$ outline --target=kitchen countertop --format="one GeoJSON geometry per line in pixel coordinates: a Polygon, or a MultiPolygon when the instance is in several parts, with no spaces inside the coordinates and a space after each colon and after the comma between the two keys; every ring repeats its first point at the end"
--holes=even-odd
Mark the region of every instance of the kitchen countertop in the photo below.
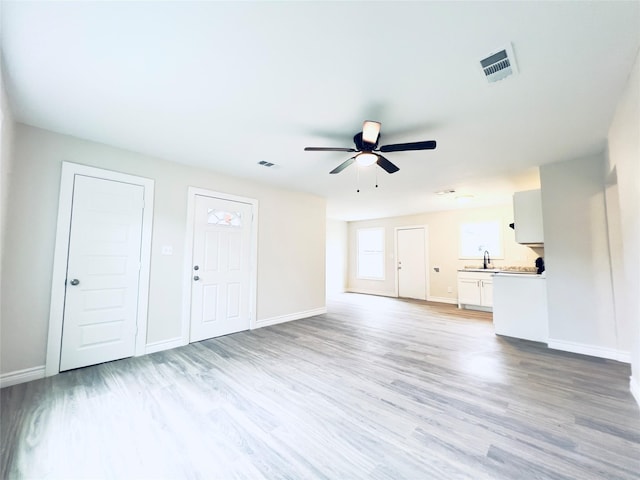
{"type": "Polygon", "coordinates": [[[481,267],[473,267],[469,266],[457,270],[460,272],[482,272],[498,274],[502,275],[519,276],[538,276],[536,267],[509,266],[498,268],[491,268],[485,269],[481,267]]]}
{"type": "Polygon", "coordinates": [[[544,273],[538,274],[535,272],[517,272],[503,271],[495,272],[494,276],[499,277],[515,277],[519,278],[540,279],[545,279],[546,277],[544,273]]]}
{"type": "Polygon", "coordinates": [[[464,268],[462,269],[458,269],[458,271],[467,272],[479,272],[496,273],[502,271],[499,269],[492,269],[474,268],[464,268]]]}

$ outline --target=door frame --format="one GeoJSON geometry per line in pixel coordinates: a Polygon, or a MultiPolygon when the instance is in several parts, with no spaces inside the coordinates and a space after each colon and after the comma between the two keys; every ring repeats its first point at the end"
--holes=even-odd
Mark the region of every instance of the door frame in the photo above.
{"type": "Polygon", "coordinates": [[[184,255],[182,325],[181,331],[182,345],[188,345],[190,341],[192,283],[191,278],[192,272],[195,208],[196,195],[249,204],[252,212],[250,242],[249,306],[249,329],[251,330],[257,327],[256,321],[257,315],[257,269],[258,237],[258,209],[259,203],[257,199],[239,196],[197,187],[189,186],[187,194],[187,212],[184,255]]]}
{"type": "Polygon", "coordinates": [[[65,284],[69,252],[69,244],[75,175],[82,175],[106,180],[117,181],[142,186],[144,190],[144,202],[141,244],[141,260],[138,289],[137,326],[134,355],[139,356],[145,353],[147,330],[150,268],[154,194],[154,180],[104,169],[68,162],[62,162],[57,222],[51,290],[51,297],[48,338],[45,371],[46,376],[59,374],[66,288],[65,284]]]}
{"type": "Polygon", "coordinates": [[[424,233],[425,265],[425,297],[427,301],[430,299],[430,295],[429,254],[429,249],[428,245],[429,241],[429,234],[428,225],[411,225],[409,226],[405,226],[395,227],[394,232],[394,250],[395,264],[394,268],[395,274],[395,297],[399,299],[399,275],[397,266],[398,258],[398,233],[400,230],[419,229],[423,229],[424,233]]]}

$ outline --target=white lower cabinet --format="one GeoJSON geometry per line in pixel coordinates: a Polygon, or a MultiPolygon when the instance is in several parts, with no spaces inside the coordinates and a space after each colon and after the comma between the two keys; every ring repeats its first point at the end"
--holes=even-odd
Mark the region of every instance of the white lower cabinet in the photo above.
{"type": "Polygon", "coordinates": [[[496,300],[493,312],[493,321],[496,334],[544,343],[548,343],[548,323],[546,281],[545,277],[540,275],[497,274],[494,278],[496,290],[496,300]]]}
{"type": "Polygon", "coordinates": [[[483,309],[491,309],[493,305],[493,272],[477,272],[459,271],[457,280],[458,288],[458,308],[466,308],[483,307],[483,309]]]}

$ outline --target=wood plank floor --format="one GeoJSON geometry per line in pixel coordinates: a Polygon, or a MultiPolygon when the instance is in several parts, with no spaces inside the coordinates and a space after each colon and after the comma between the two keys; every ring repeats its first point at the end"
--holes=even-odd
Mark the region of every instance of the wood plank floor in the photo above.
{"type": "Polygon", "coordinates": [[[550,350],[538,344],[494,336],[489,313],[459,311],[453,306],[344,293],[329,303],[329,314],[214,339],[167,351],[67,372],[54,377],[2,389],[0,393],[1,479],[41,478],[384,479],[640,479],[640,412],[629,391],[629,365],[550,350]]]}

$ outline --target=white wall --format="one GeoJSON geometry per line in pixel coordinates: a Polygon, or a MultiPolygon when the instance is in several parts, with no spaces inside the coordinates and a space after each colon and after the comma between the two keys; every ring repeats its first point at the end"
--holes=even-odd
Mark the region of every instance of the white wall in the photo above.
{"type": "Polygon", "coordinates": [[[345,292],[347,288],[347,268],[348,262],[347,258],[348,248],[348,233],[347,222],[333,219],[327,219],[326,261],[326,291],[328,295],[345,292]]]}
{"type": "Polygon", "coordinates": [[[1,276],[4,253],[6,217],[8,200],[8,194],[11,175],[13,137],[14,123],[12,115],[4,87],[3,72],[0,72],[0,303],[2,296],[2,287],[1,276]]]}
{"type": "Polygon", "coordinates": [[[609,175],[615,178],[618,200],[613,206],[618,208],[620,245],[622,261],[618,262],[614,271],[614,278],[621,279],[616,283],[621,289],[622,302],[616,302],[618,318],[629,327],[628,335],[630,339],[632,371],[631,389],[640,405],[640,227],[640,52],[639,52],[624,92],[620,100],[609,130],[608,145],[609,175]]]}
{"type": "Polygon", "coordinates": [[[542,249],[532,249],[515,242],[515,232],[507,226],[513,222],[513,205],[509,204],[495,207],[472,208],[398,217],[353,222],[349,222],[349,266],[348,287],[350,291],[390,296],[396,296],[396,282],[397,268],[394,249],[395,241],[395,229],[398,227],[428,225],[429,277],[429,287],[428,298],[437,301],[457,303],[457,270],[467,265],[482,266],[482,259],[459,259],[459,230],[462,223],[471,222],[498,221],[502,226],[503,258],[491,258],[495,266],[534,266],[535,259],[543,254],[542,249]],[[385,231],[386,256],[384,281],[366,280],[357,278],[356,273],[357,250],[356,241],[356,232],[358,228],[383,227],[385,231]],[[433,271],[435,266],[439,266],[439,272],[433,271]]]}
{"type": "Polygon", "coordinates": [[[544,224],[549,323],[549,347],[612,358],[628,359],[628,350],[624,351],[619,342],[627,332],[621,331],[615,318],[610,256],[605,205],[604,170],[604,155],[583,158],[545,165],[540,168],[544,224]]]}
{"type": "Polygon", "coordinates": [[[615,169],[605,174],[605,196],[606,218],[609,247],[611,266],[611,279],[613,291],[613,302],[617,329],[622,333],[618,335],[618,348],[623,351],[628,352],[632,351],[633,339],[628,333],[633,330],[631,318],[624,313],[628,301],[627,297],[628,293],[624,276],[624,266],[622,228],[620,214],[619,191],[615,169]]]}
{"type": "Polygon", "coordinates": [[[186,223],[187,186],[192,186],[259,199],[257,321],[271,321],[325,308],[325,259],[326,215],[325,200],[315,196],[276,189],[253,182],[220,175],[204,169],[190,167],[22,125],[15,124],[13,175],[9,195],[10,210],[7,216],[6,261],[2,274],[5,287],[1,308],[2,336],[0,347],[1,373],[43,366],[45,361],[53,255],[61,165],[63,160],[155,179],[155,197],[147,343],[176,339],[181,333],[181,316],[183,257],[186,223]],[[162,245],[173,245],[173,256],[161,256],[162,245]]]}

